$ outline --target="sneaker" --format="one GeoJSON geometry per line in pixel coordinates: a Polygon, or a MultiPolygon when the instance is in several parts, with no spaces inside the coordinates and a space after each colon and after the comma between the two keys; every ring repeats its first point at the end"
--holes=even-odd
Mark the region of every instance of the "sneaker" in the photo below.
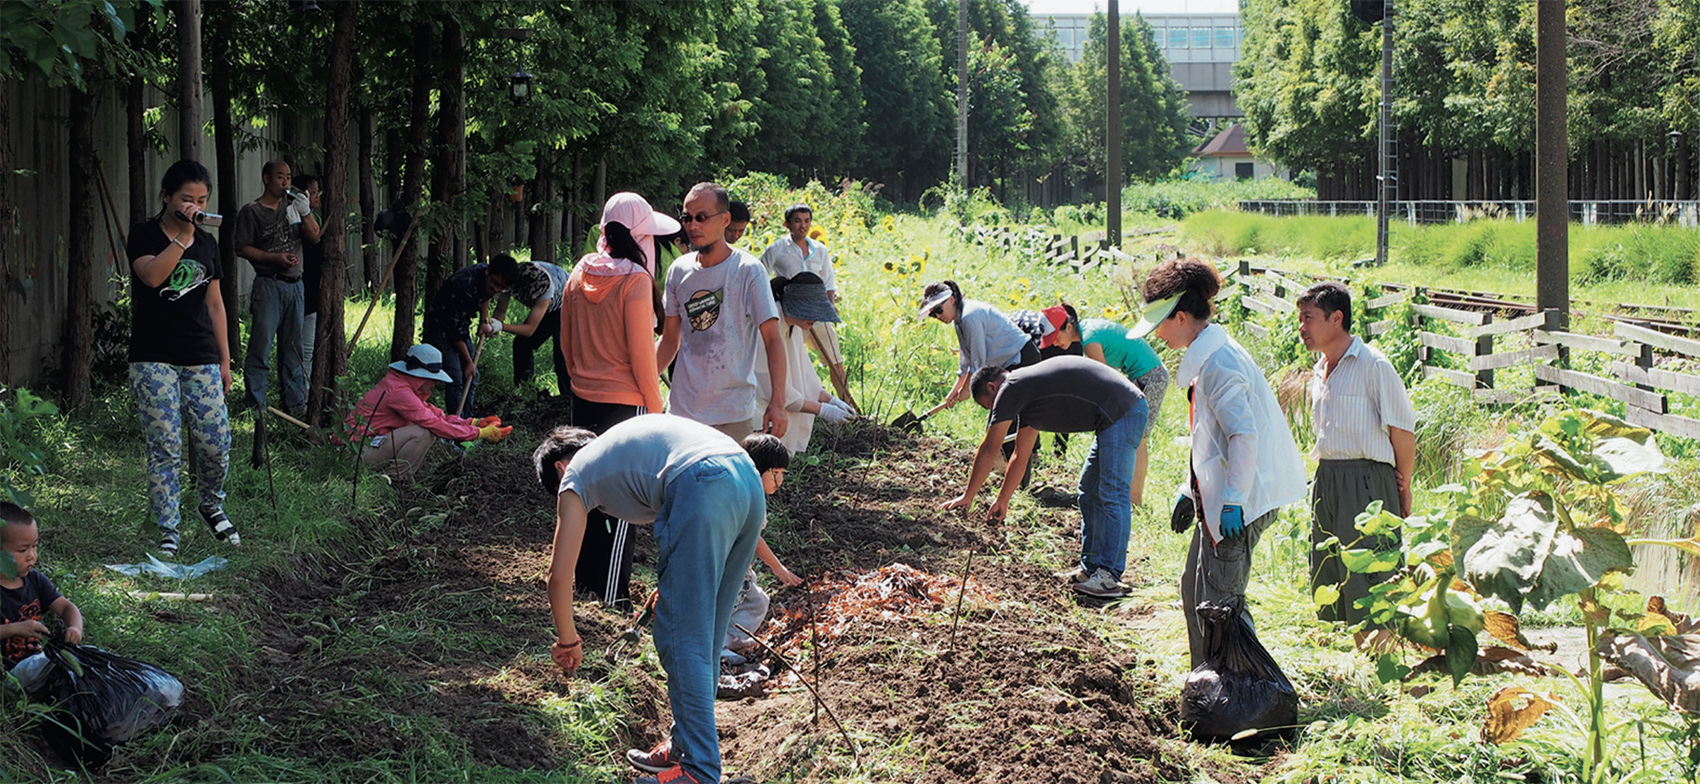
{"type": "Polygon", "coordinates": [[[1106,570],[1098,568],[1089,577],[1073,586],[1073,590],[1084,595],[1100,598],[1112,598],[1124,596],[1128,593],[1127,587],[1121,583],[1106,570]]]}
{"type": "Polygon", "coordinates": [[[240,536],[236,528],[222,509],[215,509],[211,510],[203,509],[200,515],[219,540],[225,541],[234,546],[240,546],[241,542],[240,536]]]}
{"type": "Polygon", "coordinates": [[[161,528],[161,541],[159,549],[168,558],[176,556],[178,552],[180,544],[180,535],[178,529],[173,529],[161,528]]]}
{"type": "Polygon", "coordinates": [[[683,770],[682,766],[676,764],[652,775],[639,776],[633,779],[631,784],[700,784],[698,780],[683,770]]]}
{"type": "Polygon", "coordinates": [[[636,749],[629,749],[626,755],[629,764],[638,769],[650,773],[661,773],[671,768],[677,769],[682,759],[675,753],[670,738],[663,740],[647,751],[636,749]]]}

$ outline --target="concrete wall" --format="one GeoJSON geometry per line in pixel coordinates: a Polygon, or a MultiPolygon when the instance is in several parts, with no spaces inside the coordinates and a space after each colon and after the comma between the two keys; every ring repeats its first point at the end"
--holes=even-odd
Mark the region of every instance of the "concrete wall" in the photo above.
{"type": "MultiPolygon", "coordinates": [[[[11,92],[11,114],[4,121],[18,169],[33,172],[25,176],[5,173],[16,211],[17,232],[9,239],[10,281],[0,289],[0,317],[10,319],[11,345],[2,348],[10,352],[12,378],[0,380],[9,385],[40,385],[61,362],[63,324],[66,312],[66,242],[69,229],[68,180],[68,91],[48,87],[39,79],[0,85],[11,92]]],[[[96,298],[105,303],[125,292],[129,281],[128,265],[116,225],[128,236],[129,167],[142,166],[149,184],[149,205],[158,211],[157,187],[164,170],[179,158],[176,150],[152,150],[139,161],[127,160],[123,91],[118,84],[96,87],[95,141],[98,164],[111,197],[110,210],[103,195],[96,209],[95,249],[107,280],[95,282],[96,298]]],[[[266,160],[275,155],[277,122],[263,128],[244,128],[252,144],[238,146],[238,182],[218,182],[214,140],[204,137],[202,162],[214,176],[208,210],[216,212],[221,188],[235,188],[241,203],[257,198],[262,191],[260,172],[266,160]]],[[[227,270],[237,273],[244,311],[253,271],[247,263],[226,261],[227,270]]],[[[172,148],[178,136],[174,113],[167,108],[157,130],[172,148]]],[[[361,263],[358,224],[351,224],[348,263],[356,271],[361,263]]],[[[357,210],[357,168],[350,164],[350,207],[357,210]]],[[[149,106],[165,106],[166,96],[149,87],[149,106]]],[[[317,121],[302,130],[303,138],[322,139],[317,121]]],[[[212,116],[210,95],[203,111],[209,122],[212,116]]]]}

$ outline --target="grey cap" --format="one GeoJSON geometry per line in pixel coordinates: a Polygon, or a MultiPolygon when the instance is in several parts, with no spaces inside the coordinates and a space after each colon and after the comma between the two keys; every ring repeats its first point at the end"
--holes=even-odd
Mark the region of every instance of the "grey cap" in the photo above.
{"type": "Polygon", "coordinates": [[[779,277],[772,280],[772,288],[777,302],[785,314],[797,320],[833,323],[839,323],[840,319],[821,278],[813,273],[803,272],[790,278],[779,277]]]}

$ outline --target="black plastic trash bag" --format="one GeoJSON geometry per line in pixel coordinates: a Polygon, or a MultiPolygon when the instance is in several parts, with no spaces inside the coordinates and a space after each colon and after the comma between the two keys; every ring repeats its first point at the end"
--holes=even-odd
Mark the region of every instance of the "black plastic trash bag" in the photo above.
{"type": "Polygon", "coordinates": [[[90,646],[75,645],[52,639],[45,642],[42,649],[48,660],[47,673],[30,697],[55,706],[41,726],[45,740],[60,754],[94,768],[105,764],[115,747],[134,738],[142,730],[168,722],[181,702],[184,686],[177,679],[156,666],[90,646]]]}
{"type": "Polygon", "coordinates": [[[1181,720],[1196,740],[1203,742],[1223,741],[1253,743],[1291,734],[1297,719],[1297,698],[1294,688],[1260,641],[1238,601],[1229,604],[1201,603],[1197,612],[1205,643],[1206,661],[1191,671],[1181,693],[1181,720]]]}

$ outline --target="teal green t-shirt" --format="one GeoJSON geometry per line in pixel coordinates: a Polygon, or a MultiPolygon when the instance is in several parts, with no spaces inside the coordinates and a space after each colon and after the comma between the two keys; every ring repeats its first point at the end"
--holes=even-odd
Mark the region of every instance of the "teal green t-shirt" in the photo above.
{"type": "Polygon", "coordinates": [[[1108,365],[1117,369],[1130,379],[1135,379],[1160,366],[1161,360],[1146,340],[1130,337],[1127,327],[1109,320],[1092,318],[1080,320],[1080,329],[1083,343],[1096,343],[1102,347],[1108,365]]]}

